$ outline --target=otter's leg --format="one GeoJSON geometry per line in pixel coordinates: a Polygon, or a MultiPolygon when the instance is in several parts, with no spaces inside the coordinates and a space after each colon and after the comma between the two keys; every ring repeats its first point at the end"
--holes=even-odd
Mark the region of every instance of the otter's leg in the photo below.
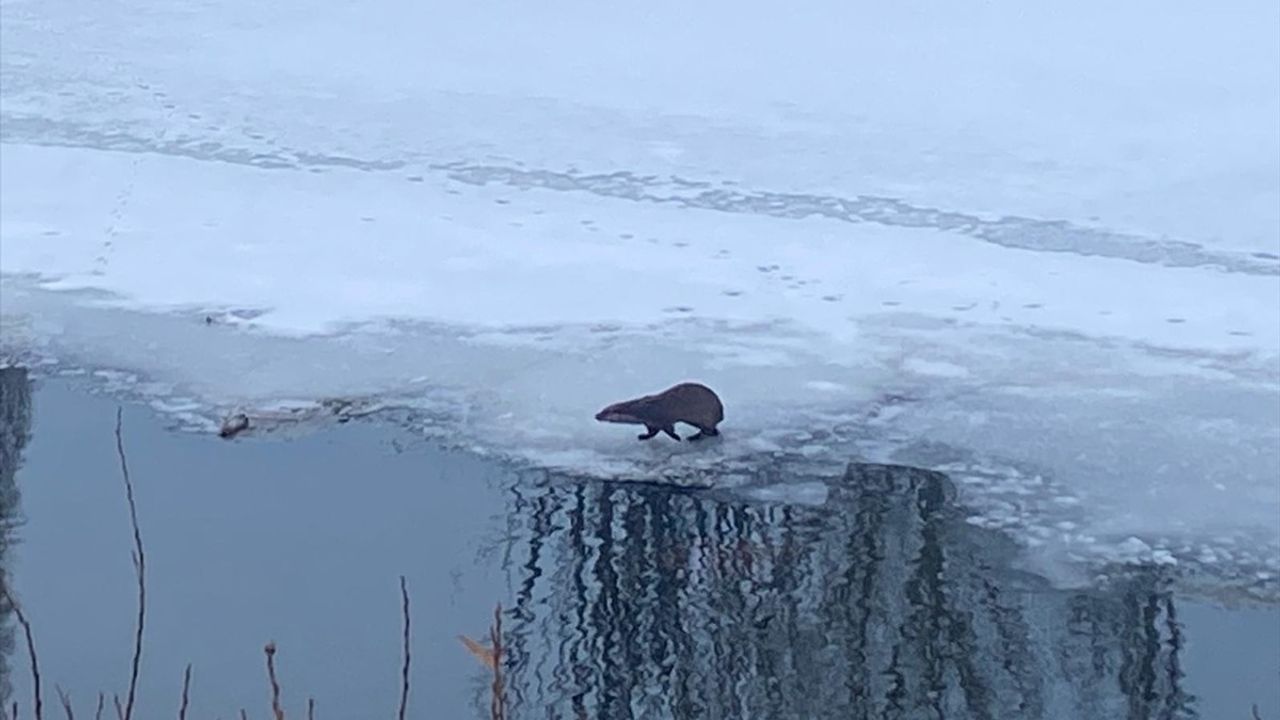
{"type": "Polygon", "coordinates": [[[717,429],[713,427],[699,427],[699,432],[695,435],[689,438],[690,441],[695,441],[700,440],[706,437],[718,436],[719,434],[717,429]]]}
{"type": "Polygon", "coordinates": [[[643,440],[647,440],[653,438],[661,430],[658,428],[650,425],[646,425],[647,432],[638,436],[638,439],[643,440]]]}
{"type": "Polygon", "coordinates": [[[674,431],[674,426],[669,425],[661,429],[664,433],[676,441],[680,441],[681,437],[674,431]]]}

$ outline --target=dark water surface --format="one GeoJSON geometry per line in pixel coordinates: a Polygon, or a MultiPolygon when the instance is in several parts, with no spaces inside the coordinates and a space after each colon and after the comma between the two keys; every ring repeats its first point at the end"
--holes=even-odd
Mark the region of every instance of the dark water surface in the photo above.
{"type": "MultiPolygon", "coordinates": [[[[137,716],[176,718],[183,667],[193,663],[191,718],[268,717],[269,699],[262,646],[273,640],[288,717],[302,717],[309,696],[321,718],[395,717],[402,643],[398,575],[406,575],[413,604],[412,718],[488,717],[488,672],[456,637],[485,638],[495,604],[502,603],[509,718],[1240,718],[1280,718],[1280,610],[1220,608],[1179,597],[1157,570],[1137,571],[1103,588],[1063,592],[1009,566],[1013,550],[999,534],[964,524],[953,511],[950,484],[943,475],[901,467],[853,465],[822,506],[793,506],[651,485],[603,483],[509,469],[468,455],[437,450],[384,423],[353,423],[292,440],[223,440],[168,431],[147,407],[125,407],[125,437],[147,557],[148,613],[137,716]]],[[[0,510],[10,524],[0,562],[33,625],[45,684],[46,717],[61,717],[52,684],[66,688],[82,717],[92,717],[98,691],[123,692],[127,684],[135,605],[128,512],[114,447],[115,404],[65,380],[32,384],[21,369],[0,370],[0,510]]],[[[30,718],[28,658],[6,606],[3,664],[6,708],[12,698],[30,718]]]]}

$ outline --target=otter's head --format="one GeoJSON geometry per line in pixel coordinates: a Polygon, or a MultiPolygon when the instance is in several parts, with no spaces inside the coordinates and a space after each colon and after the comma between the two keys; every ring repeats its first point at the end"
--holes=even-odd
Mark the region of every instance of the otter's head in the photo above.
{"type": "Polygon", "coordinates": [[[595,420],[603,422],[629,424],[644,424],[644,420],[639,417],[636,413],[638,409],[633,401],[627,401],[613,404],[606,407],[595,415],[595,420]]]}

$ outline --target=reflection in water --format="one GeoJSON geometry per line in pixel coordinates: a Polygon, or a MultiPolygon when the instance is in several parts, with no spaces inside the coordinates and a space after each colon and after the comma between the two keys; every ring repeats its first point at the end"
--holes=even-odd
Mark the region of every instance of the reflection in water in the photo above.
{"type": "Polygon", "coordinates": [[[519,520],[509,555],[516,586],[506,632],[510,717],[569,718],[1196,718],[1192,698],[1183,690],[1179,656],[1183,645],[1172,597],[1155,574],[1139,574],[1102,591],[1060,592],[1008,568],[1011,550],[997,534],[968,525],[951,512],[949,483],[943,475],[905,467],[854,464],[823,507],[765,505],[639,484],[568,483],[547,478],[514,487],[513,516],[519,520]]]}
{"type": "MultiPolygon", "coordinates": [[[[1183,637],[1172,596],[1157,573],[1136,573],[1101,590],[1062,592],[1009,568],[1013,550],[1000,534],[973,527],[956,515],[949,484],[943,475],[905,467],[854,464],[820,507],[764,504],[709,492],[650,485],[568,481],[550,476],[524,477],[512,487],[508,514],[514,525],[506,558],[514,585],[504,634],[510,718],[948,718],[1195,718],[1194,699],[1183,690],[1183,637]]],[[[0,369],[0,573],[5,573],[19,498],[14,479],[31,427],[31,385],[24,369],[0,369]]],[[[0,607],[0,705],[9,703],[14,636],[8,609],[0,607]]]]}
{"type": "MultiPolygon", "coordinates": [[[[7,582],[9,551],[14,538],[14,527],[17,521],[19,496],[15,478],[21,459],[21,453],[29,438],[31,426],[31,384],[25,369],[13,367],[0,368],[0,582],[7,582]]],[[[0,706],[8,707],[12,693],[10,667],[14,646],[14,631],[10,616],[12,612],[7,603],[0,601],[0,651],[0,706]]]]}

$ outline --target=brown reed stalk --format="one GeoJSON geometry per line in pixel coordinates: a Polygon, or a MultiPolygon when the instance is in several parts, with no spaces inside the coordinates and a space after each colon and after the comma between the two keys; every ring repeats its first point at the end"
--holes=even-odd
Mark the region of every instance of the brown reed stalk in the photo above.
{"type": "Polygon", "coordinates": [[[192,665],[189,662],[186,666],[184,673],[180,707],[178,716],[180,720],[185,720],[189,702],[189,691],[192,665]]]}
{"type": "Polygon", "coordinates": [[[505,694],[502,673],[503,648],[501,634],[501,604],[497,603],[494,613],[494,619],[490,634],[494,660],[493,665],[493,678],[491,692],[491,720],[505,720],[505,694]]]}
{"type": "Polygon", "coordinates": [[[272,696],[272,710],[275,720],[284,720],[285,715],[280,702],[280,688],[276,673],[274,659],[276,648],[274,642],[269,642],[264,648],[264,652],[266,656],[268,675],[272,696]]]}
{"type": "Polygon", "coordinates": [[[60,703],[64,710],[67,720],[74,720],[74,711],[69,697],[61,687],[61,686],[55,683],[55,690],[59,698],[60,703]]]}
{"type": "Polygon", "coordinates": [[[118,406],[115,429],[116,447],[126,491],[134,542],[133,561],[138,589],[138,605],[129,688],[121,720],[131,720],[134,706],[141,659],[145,618],[146,593],[145,578],[145,556],[138,522],[134,491],[128,468],[122,434],[122,408],[118,406]]]}
{"type": "MultiPolygon", "coordinates": [[[[41,688],[41,679],[38,660],[31,625],[17,600],[9,591],[7,577],[0,585],[0,591],[12,609],[23,631],[28,652],[33,685],[35,720],[42,720],[43,703],[41,688]]],[[[14,718],[17,720],[17,703],[15,701],[13,707],[14,718]]]]}
{"type": "Polygon", "coordinates": [[[403,651],[401,691],[398,720],[405,720],[406,716],[408,698],[410,687],[410,605],[405,576],[400,575],[400,587],[402,599],[403,631],[403,651]]]}

